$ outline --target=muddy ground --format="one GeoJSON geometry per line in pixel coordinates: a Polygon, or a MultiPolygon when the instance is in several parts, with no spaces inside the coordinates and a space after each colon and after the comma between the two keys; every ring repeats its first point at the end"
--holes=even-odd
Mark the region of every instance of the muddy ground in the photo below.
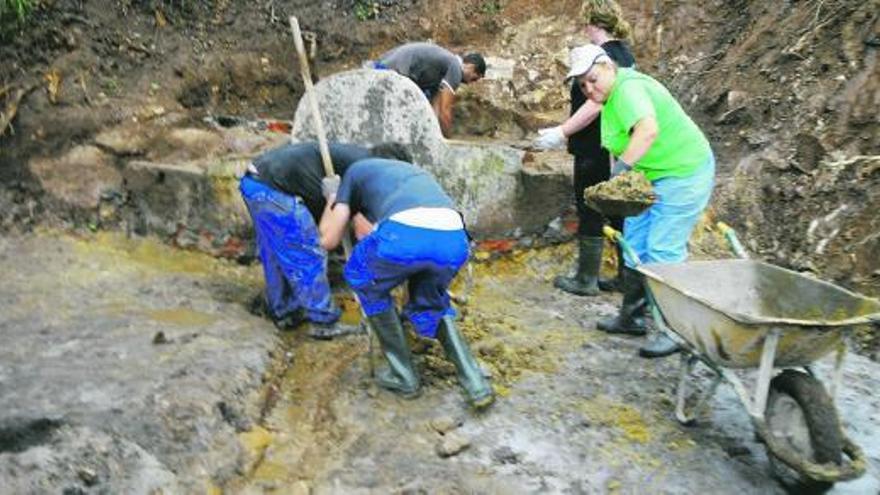
{"type": "MultiPolygon", "coordinates": [[[[614,313],[618,296],[583,299],[551,290],[551,278],[571,249],[565,246],[516,253],[476,263],[474,285],[461,309],[463,328],[500,395],[496,404],[484,414],[469,413],[449,367],[430,346],[419,345],[418,363],[426,386],[421,398],[407,402],[371,385],[367,339],[356,336],[332,342],[310,342],[298,332],[279,333],[270,323],[248,314],[245,306],[259,285],[258,269],[164,247],[156,242],[103,234],[74,238],[61,233],[5,238],[0,246],[0,267],[8,276],[0,292],[4,341],[0,371],[0,465],[1,484],[14,493],[176,493],[643,493],[783,493],[770,475],[762,445],[755,441],[747,416],[730,389],[723,388],[710,413],[697,427],[680,427],[671,416],[677,358],[649,362],[634,355],[641,340],[608,336],[592,330],[596,318],[614,313]],[[435,449],[451,435],[468,446],[462,452],[445,459],[435,449]]],[[[876,493],[880,488],[880,399],[872,392],[880,386],[880,365],[856,355],[847,362],[839,407],[847,431],[870,457],[869,473],[857,482],[839,485],[834,493],[876,493]]]]}
{"type": "MultiPolygon", "coordinates": [[[[463,311],[463,326],[501,396],[495,408],[480,417],[467,413],[448,366],[430,346],[418,355],[427,390],[419,401],[402,402],[371,386],[365,338],[320,344],[277,329],[244,310],[260,283],[259,268],[165,247],[174,236],[135,241],[115,232],[138,233],[138,228],[114,218],[108,204],[124,209],[134,200],[118,192],[124,173],[137,159],[172,164],[256,152],[259,146],[233,138],[221,146],[206,137],[219,116],[290,121],[302,92],[286,21],[291,13],[317,38],[314,73],[319,77],[353,66],[399,42],[431,38],[457,50],[481,49],[510,71],[510,80],[487,82],[461,91],[456,138],[521,141],[566,115],[565,46],[578,38],[577,1],[485,0],[182,2],[44,0],[25,24],[4,25],[0,41],[0,123],[0,179],[0,335],[0,487],[11,493],[375,493],[399,492],[550,493],[780,493],[742,409],[729,389],[722,389],[711,415],[695,428],[680,428],[671,417],[676,359],[648,363],[633,356],[639,341],[605,336],[592,331],[594,319],[615,311],[615,295],[586,301],[551,290],[550,280],[572,260],[571,245],[507,256],[479,252],[475,290],[463,311]],[[441,459],[434,450],[450,422],[470,446],[458,455],[441,459]]],[[[733,222],[753,255],[869,294],[880,295],[879,71],[880,0],[638,2],[621,1],[635,28],[633,43],[639,67],[665,81],[708,134],[718,156],[719,180],[709,219],[733,222]]],[[[840,408],[846,429],[870,456],[869,474],[857,482],[838,486],[837,493],[880,492],[880,414],[876,330],[858,335],[862,353],[848,362],[840,408]]],[[[724,249],[698,247],[697,254],[718,257],[724,249]]],[[[230,256],[246,263],[253,258],[239,249],[230,256]]],[[[706,223],[696,236],[714,235],[706,223]]]]}

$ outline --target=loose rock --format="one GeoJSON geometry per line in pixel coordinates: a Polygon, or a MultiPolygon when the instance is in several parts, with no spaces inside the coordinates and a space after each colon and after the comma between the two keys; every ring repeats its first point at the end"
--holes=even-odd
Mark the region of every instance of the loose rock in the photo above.
{"type": "Polygon", "coordinates": [[[446,435],[437,443],[435,450],[440,457],[447,458],[458,454],[466,449],[470,446],[470,439],[453,432],[446,435]]]}
{"type": "Polygon", "coordinates": [[[460,420],[449,416],[443,416],[431,420],[429,424],[431,428],[439,434],[444,435],[460,427],[464,423],[460,420]]]}
{"type": "Polygon", "coordinates": [[[496,449],[492,452],[492,458],[496,463],[501,464],[516,464],[520,462],[520,456],[508,446],[504,446],[496,449]]]}

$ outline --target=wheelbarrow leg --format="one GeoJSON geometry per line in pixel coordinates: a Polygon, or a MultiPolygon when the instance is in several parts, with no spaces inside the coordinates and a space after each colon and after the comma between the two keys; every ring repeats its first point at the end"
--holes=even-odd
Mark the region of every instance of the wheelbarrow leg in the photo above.
{"type": "Polygon", "coordinates": [[[761,358],[754,400],[752,404],[751,413],[753,417],[763,418],[765,413],[768,398],[770,381],[773,369],[776,351],[780,335],[778,330],[772,330],[767,336],[764,345],[761,358]]]}
{"type": "Polygon", "coordinates": [[[833,372],[829,393],[832,403],[836,404],[837,394],[842,377],[842,371],[843,365],[848,349],[848,343],[846,339],[839,344],[835,358],[835,366],[833,372]]]}
{"type": "Polygon", "coordinates": [[[679,381],[677,389],[677,400],[675,412],[676,417],[679,422],[684,425],[692,424],[693,419],[688,417],[685,411],[685,403],[687,396],[687,381],[693,369],[696,359],[692,356],[683,352],[680,361],[680,370],[679,381]]]}
{"type": "Polygon", "coordinates": [[[688,426],[694,424],[697,418],[713,396],[722,378],[722,375],[716,373],[711,383],[707,389],[701,393],[699,398],[693,409],[693,414],[689,415],[686,410],[686,401],[688,397],[688,392],[687,381],[698,359],[690,354],[683,353],[681,357],[681,364],[679,381],[677,393],[677,401],[675,413],[677,420],[683,425],[688,426]]]}

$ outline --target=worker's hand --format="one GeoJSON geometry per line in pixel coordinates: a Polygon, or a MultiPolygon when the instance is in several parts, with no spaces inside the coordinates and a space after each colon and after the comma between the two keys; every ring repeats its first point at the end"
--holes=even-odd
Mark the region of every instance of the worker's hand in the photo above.
{"type": "Polygon", "coordinates": [[[329,176],[322,179],[321,187],[323,196],[329,200],[329,198],[333,197],[337,194],[341,181],[340,176],[336,175],[332,175],[334,176],[329,176]]]}
{"type": "Polygon", "coordinates": [[[561,149],[566,145],[567,141],[561,126],[555,126],[555,127],[540,129],[538,131],[539,137],[534,140],[533,145],[536,148],[540,150],[561,149]]]}
{"type": "Polygon", "coordinates": [[[374,226],[367,218],[360,213],[357,213],[352,220],[354,233],[357,240],[360,240],[372,233],[374,226]]]}
{"type": "Polygon", "coordinates": [[[631,170],[632,166],[621,159],[618,158],[613,164],[611,170],[610,174],[612,178],[631,170]]]}

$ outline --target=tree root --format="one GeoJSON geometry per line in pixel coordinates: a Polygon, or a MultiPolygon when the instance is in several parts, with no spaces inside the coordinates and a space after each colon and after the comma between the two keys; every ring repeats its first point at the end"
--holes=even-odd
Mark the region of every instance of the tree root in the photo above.
{"type": "MultiPolygon", "coordinates": [[[[17,113],[20,102],[24,97],[35,89],[36,89],[37,85],[32,85],[25,88],[21,88],[14,92],[12,96],[8,100],[4,111],[0,112],[0,136],[4,135],[8,128],[12,133],[13,131],[11,124],[17,113]]],[[[4,93],[8,91],[7,88],[4,88],[4,93]]]]}

